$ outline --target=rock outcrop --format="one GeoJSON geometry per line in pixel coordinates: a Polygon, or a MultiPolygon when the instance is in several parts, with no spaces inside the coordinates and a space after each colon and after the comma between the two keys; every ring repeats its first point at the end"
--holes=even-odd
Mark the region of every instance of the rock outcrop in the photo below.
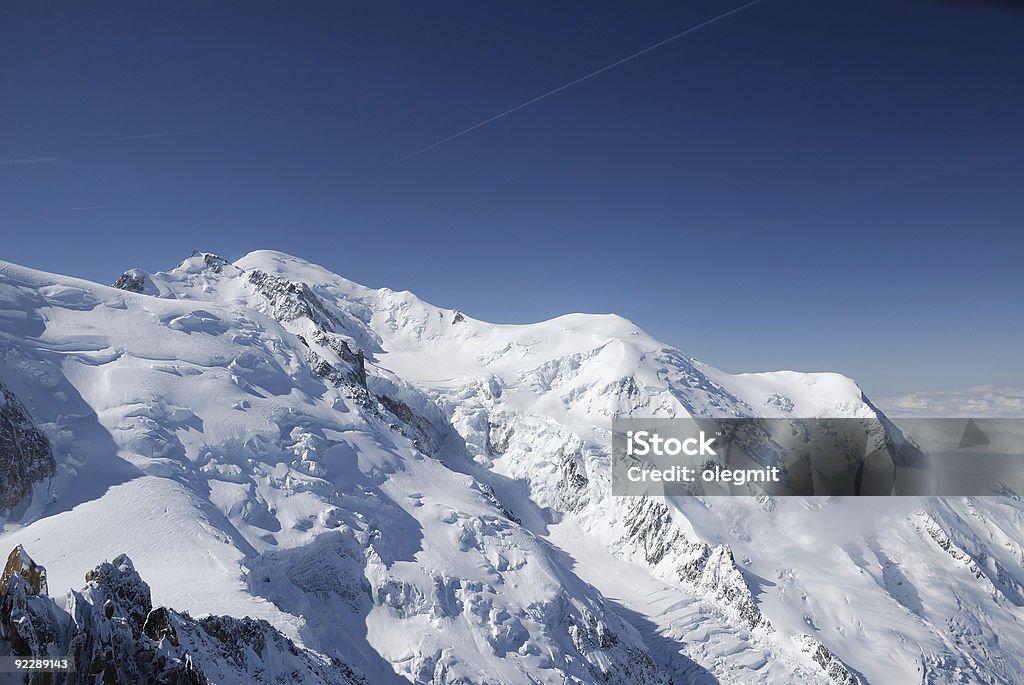
{"type": "Polygon", "coordinates": [[[86,584],[81,591],[68,591],[64,609],[46,594],[46,571],[19,546],[12,551],[3,572],[0,596],[0,651],[26,657],[72,658],[73,671],[30,674],[28,682],[40,685],[76,685],[86,683],[108,685],[206,685],[210,683],[234,683],[336,685],[359,685],[365,682],[348,664],[303,650],[265,621],[214,615],[197,620],[165,607],[153,607],[149,588],[125,554],[103,563],[86,574],[86,584]]]}
{"type": "Polygon", "coordinates": [[[32,423],[25,406],[0,382],[0,511],[9,510],[23,503],[31,494],[33,484],[53,476],[57,466],[47,437],[32,423]]]}
{"type": "Polygon", "coordinates": [[[804,652],[810,655],[812,660],[825,671],[830,680],[839,685],[862,685],[861,679],[854,675],[845,664],[818,640],[808,635],[803,635],[798,639],[804,652]]]}
{"type": "Polygon", "coordinates": [[[248,280],[254,287],[269,303],[272,316],[282,324],[304,317],[309,319],[321,330],[333,330],[344,327],[340,319],[330,311],[306,283],[296,283],[276,277],[259,270],[254,270],[248,273],[248,280]]]}
{"type": "Polygon", "coordinates": [[[663,502],[649,498],[636,498],[630,505],[628,523],[625,540],[642,553],[644,560],[653,567],[665,566],[680,581],[697,589],[728,612],[732,612],[751,629],[759,628],[769,632],[773,630],[772,625],[759,609],[736,562],[731,549],[726,545],[711,546],[706,543],[690,541],[674,522],[668,508],[663,502]]]}
{"type": "Polygon", "coordinates": [[[147,279],[146,273],[139,269],[131,269],[123,273],[112,285],[112,287],[134,293],[141,294],[146,291],[147,279]]]}

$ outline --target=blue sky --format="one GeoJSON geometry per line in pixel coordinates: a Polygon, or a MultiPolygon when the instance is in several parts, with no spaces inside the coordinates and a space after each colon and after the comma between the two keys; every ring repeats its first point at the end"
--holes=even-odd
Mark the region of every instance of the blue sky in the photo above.
{"type": "Polygon", "coordinates": [[[308,258],[361,283],[414,291],[429,301],[493,321],[532,321],[572,311],[622,313],[661,339],[726,370],[837,370],[856,377],[870,394],[893,394],[989,384],[1024,384],[1021,257],[1024,220],[1024,12],[1011,3],[934,0],[832,2],[764,0],[753,7],[400,164],[401,157],[740,4],[697,0],[626,5],[587,2],[311,3],[3,3],[0,15],[0,259],[111,283],[125,268],[167,269],[196,248],[235,258],[253,249],[274,248],[308,258]]]}

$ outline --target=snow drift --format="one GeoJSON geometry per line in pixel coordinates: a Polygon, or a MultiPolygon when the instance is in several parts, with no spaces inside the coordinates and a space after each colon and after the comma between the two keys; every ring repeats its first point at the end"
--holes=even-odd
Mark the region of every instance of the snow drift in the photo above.
{"type": "MultiPolygon", "coordinates": [[[[611,419],[621,416],[881,417],[853,381],[835,374],[726,374],[654,340],[630,322],[615,316],[570,315],[531,325],[494,325],[424,303],[410,293],[366,288],[293,256],[260,250],[233,262],[200,252],[164,273],[126,272],[112,288],[0,262],[0,382],[22,435],[39,433],[29,457],[0,431],[0,464],[33,464],[9,473],[0,549],[23,545],[45,566],[50,590],[80,587],[82,571],[107,558],[93,578],[127,577],[150,601],[105,615],[100,590],[51,604],[13,578],[21,607],[36,606],[60,629],[123,618],[124,652],[115,668],[142,663],[147,677],[190,669],[213,684],[253,682],[252,673],[302,672],[309,682],[421,683],[889,683],[1016,682],[1024,669],[1020,655],[1024,510],[1019,499],[922,499],[612,498],[608,476],[611,419]],[[254,660],[253,643],[271,650],[254,660]]],[[[4,636],[0,654],[25,649],[4,636]]]]}

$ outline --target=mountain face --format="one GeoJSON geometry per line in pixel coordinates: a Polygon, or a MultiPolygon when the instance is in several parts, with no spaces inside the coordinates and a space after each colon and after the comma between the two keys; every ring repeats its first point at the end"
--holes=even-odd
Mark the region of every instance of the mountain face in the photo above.
{"type": "MultiPolygon", "coordinates": [[[[13,429],[0,430],[1,493],[9,499],[0,548],[22,546],[43,564],[51,591],[81,586],[81,570],[109,558],[88,576],[86,590],[55,603],[19,573],[11,575],[5,595],[42,628],[36,642],[64,651],[77,636],[81,664],[106,653],[101,670],[135,668],[153,682],[265,683],[290,669],[311,683],[894,683],[1019,683],[1024,639],[1024,506],[1019,499],[614,497],[610,490],[610,426],[615,417],[881,417],[852,380],[833,374],[726,374],[660,343],[619,316],[569,315],[533,325],[494,325],[424,303],[409,293],[365,288],[300,259],[262,250],[234,262],[197,252],[168,273],[125,272],[113,288],[0,263],[0,382],[13,429]],[[107,602],[123,581],[134,600],[107,602]],[[29,495],[33,482],[46,482],[47,497],[29,495]]],[[[0,655],[26,649],[7,628],[0,636],[0,655]]]]}

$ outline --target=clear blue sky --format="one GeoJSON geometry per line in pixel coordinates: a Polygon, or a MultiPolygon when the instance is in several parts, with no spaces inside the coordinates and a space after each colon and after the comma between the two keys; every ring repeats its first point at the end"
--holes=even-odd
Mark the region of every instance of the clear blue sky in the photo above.
{"type": "Polygon", "coordinates": [[[514,2],[125,3],[4,2],[0,13],[0,259],[111,283],[125,268],[167,269],[196,248],[235,258],[255,248],[273,248],[309,258],[361,283],[414,291],[429,301],[493,321],[531,321],[571,311],[619,312],[670,344],[728,370],[838,370],[856,377],[870,394],[887,394],[989,383],[1024,383],[1021,251],[1024,246],[1024,13],[1016,3],[929,0],[836,2],[769,0],[401,164],[394,160],[739,4],[716,0],[612,4],[518,0],[514,2]]]}

